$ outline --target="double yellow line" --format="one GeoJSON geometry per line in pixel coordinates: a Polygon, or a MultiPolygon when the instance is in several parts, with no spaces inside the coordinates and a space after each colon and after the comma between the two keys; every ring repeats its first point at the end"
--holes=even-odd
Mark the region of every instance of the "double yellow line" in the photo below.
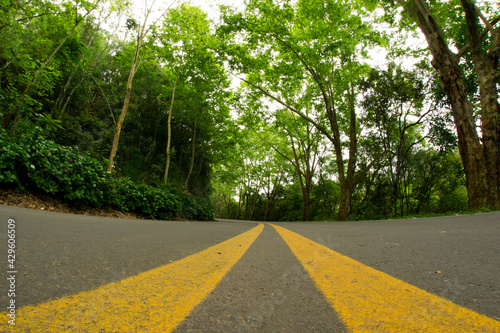
{"type": "MultiPolygon", "coordinates": [[[[217,284],[242,256],[263,230],[264,225],[260,225],[240,235],[183,259],[127,279],[109,284],[92,291],[84,292],[35,306],[27,306],[19,310],[16,316],[16,327],[9,325],[4,314],[0,324],[0,332],[171,332],[215,288],[217,284]]],[[[500,332],[500,322],[466,309],[364,265],[279,226],[271,225],[277,230],[339,315],[348,329],[353,332],[500,332]]]]}

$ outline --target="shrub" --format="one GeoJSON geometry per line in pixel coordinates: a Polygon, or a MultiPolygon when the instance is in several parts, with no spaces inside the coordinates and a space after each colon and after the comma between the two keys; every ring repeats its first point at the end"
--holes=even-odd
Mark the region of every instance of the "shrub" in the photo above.
{"type": "Polygon", "coordinates": [[[210,205],[206,200],[195,197],[166,185],[151,186],[144,183],[135,183],[128,178],[113,179],[105,170],[105,163],[80,153],[76,147],[65,147],[36,135],[28,135],[10,139],[5,131],[0,131],[0,184],[15,184],[22,191],[27,187],[60,197],[82,207],[115,208],[122,211],[132,211],[156,219],[170,219],[180,216],[187,219],[210,220],[214,219],[214,213],[210,205]]]}
{"type": "Polygon", "coordinates": [[[15,143],[8,142],[6,139],[6,133],[2,130],[0,133],[0,146],[1,144],[0,153],[0,183],[9,184],[19,184],[18,169],[17,165],[20,160],[22,160],[21,151],[19,144],[15,143]]]}
{"type": "Polygon", "coordinates": [[[89,206],[100,207],[105,202],[104,198],[109,191],[107,176],[103,164],[96,160],[80,153],[77,148],[60,146],[52,141],[37,137],[25,136],[9,140],[3,130],[0,137],[3,153],[0,159],[0,182],[17,184],[21,191],[26,186],[37,189],[49,194],[56,195],[68,200],[76,202],[83,206],[89,206]]]}
{"type": "Polygon", "coordinates": [[[162,188],[153,187],[143,183],[138,184],[127,178],[113,179],[113,196],[115,199],[113,206],[120,210],[127,211],[133,211],[153,218],[164,219],[170,219],[181,214],[180,203],[179,198],[166,187],[162,188]]]}
{"type": "Polygon", "coordinates": [[[442,193],[442,195],[436,205],[435,211],[442,213],[453,212],[458,212],[466,210],[468,206],[467,190],[466,190],[465,186],[458,186],[451,191],[446,193],[442,193]]]}
{"type": "Polygon", "coordinates": [[[215,213],[210,202],[206,199],[197,197],[187,194],[182,198],[181,211],[183,217],[187,219],[194,220],[214,220],[215,216],[215,213]]]}

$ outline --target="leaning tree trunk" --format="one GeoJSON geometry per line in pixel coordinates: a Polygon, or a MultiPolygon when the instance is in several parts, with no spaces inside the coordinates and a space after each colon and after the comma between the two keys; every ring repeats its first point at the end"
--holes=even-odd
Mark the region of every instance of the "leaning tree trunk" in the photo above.
{"type": "Polygon", "coordinates": [[[186,189],[188,186],[189,180],[192,174],[193,169],[194,165],[195,153],[196,135],[197,127],[197,120],[195,120],[193,134],[192,148],[190,164],[187,177],[186,176],[185,185],[186,189]]]}
{"type": "Polygon", "coordinates": [[[136,48],[129,75],[127,82],[126,92],[122,109],[115,128],[115,133],[112,146],[109,157],[109,162],[107,170],[110,172],[113,170],[114,164],[119,142],[121,130],[129,107],[132,90],[133,79],[136,71],[140,51],[142,42],[146,34],[146,27],[147,21],[152,9],[152,7],[148,9],[145,17],[144,22],[138,33],[137,39],[136,48]]]}
{"type": "Polygon", "coordinates": [[[431,53],[433,57],[432,64],[438,73],[441,84],[450,102],[458,139],[458,146],[466,178],[469,208],[475,209],[489,205],[494,206],[500,206],[499,182],[498,178],[499,168],[499,114],[496,88],[492,88],[491,81],[483,76],[487,73],[482,71],[481,67],[486,65],[474,53],[478,51],[474,43],[478,43],[477,36],[470,32],[477,17],[474,5],[465,0],[461,2],[466,11],[466,20],[468,21],[469,37],[477,75],[480,86],[484,145],[482,145],[476,129],[473,106],[468,97],[459,64],[460,57],[449,49],[446,39],[426,3],[421,0],[415,0],[407,4],[401,0],[406,10],[413,18],[425,36],[431,53]]]}
{"type": "Polygon", "coordinates": [[[164,170],[163,184],[167,184],[168,179],[169,169],[171,158],[171,123],[173,107],[174,102],[177,83],[179,75],[179,71],[178,70],[175,80],[173,88],[169,112],[167,124],[167,144],[166,153],[167,157],[165,171],[164,170]]]}
{"type": "Polygon", "coordinates": [[[140,42],[138,41],[134,58],[130,71],[127,83],[126,92],[122,109],[120,115],[116,124],[114,137],[112,146],[109,157],[109,162],[107,170],[110,172],[113,170],[114,164],[119,142],[121,130],[123,125],[124,120],[126,116],[130,102],[131,95],[132,89],[133,78],[135,74],[136,66],[140,48],[140,42]]]}

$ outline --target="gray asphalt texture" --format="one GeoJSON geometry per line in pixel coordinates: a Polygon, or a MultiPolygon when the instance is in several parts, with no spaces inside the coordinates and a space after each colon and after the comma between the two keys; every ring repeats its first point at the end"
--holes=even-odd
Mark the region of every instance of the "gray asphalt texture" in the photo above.
{"type": "Polygon", "coordinates": [[[177,328],[175,332],[284,332],[346,332],[344,326],[337,316],[336,312],[329,306],[325,297],[316,287],[308,275],[282,238],[270,225],[266,225],[261,234],[231,271],[226,274],[212,294],[201,303],[177,328]]]}
{"type": "MultiPolygon", "coordinates": [[[[45,212],[0,205],[0,278],[6,282],[7,270],[7,220],[12,217],[16,222],[17,305],[31,305],[92,289],[111,282],[123,279],[185,257],[240,234],[256,226],[255,222],[228,221],[208,222],[176,222],[115,219],[45,212]]],[[[500,321],[500,211],[494,213],[412,220],[355,222],[341,222],[275,223],[358,261],[463,306],[500,321]]],[[[277,232],[267,224],[263,232],[236,265],[221,281],[211,295],[204,300],[178,328],[176,332],[344,332],[344,326],[277,232]]],[[[8,300],[4,281],[1,285],[0,304],[3,308],[8,300]]]]}
{"type": "Polygon", "coordinates": [[[500,211],[492,213],[419,219],[384,221],[317,223],[275,223],[360,262],[455,303],[500,321],[500,211]]]}
{"type": "MultiPolygon", "coordinates": [[[[36,304],[68,295],[94,289],[102,285],[127,278],[198,252],[249,230],[257,224],[246,224],[210,222],[172,222],[141,220],[117,219],[46,212],[7,206],[0,206],[0,254],[0,278],[6,282],[7,270],[7,220],[12,217],[16,222],[16,236],[17,299],[16,303],[20,306],[36,304]]],[[[7,304],[7,293],[3,291],[0,295],[0,304],[7,304]]]]}

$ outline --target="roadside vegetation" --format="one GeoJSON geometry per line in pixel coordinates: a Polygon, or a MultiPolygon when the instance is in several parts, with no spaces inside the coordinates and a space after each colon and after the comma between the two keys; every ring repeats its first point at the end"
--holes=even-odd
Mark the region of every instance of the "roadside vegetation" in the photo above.
{"type": "Polygon", "coordinates": [[[93,208],[113,209],[124,212],[132,212],[147,218],[164,219],[213,220],[213,211],[207,200],[195,197],[189,193],[177,188],[162,184],[154,184],[136,183],[127,177],[113,178],[107,170],[104,163],[81,152],[75,147],[65,147],[36,135],[10,139],[3,130],[0,135],[0,144],[2,151],[0,158],[0,181],[6,188],[11,187],[22,193],[28,189],[51,195],[56,198],[69,203],[80,209],[93,208]]]}
{"type": "Polygon", "coordinates": [[[121,0],[37,1],[4,1],[0,6],[0,153],[0,189],[33,190],[50,195],[80,208],[109,208],[157,219],[177,218],[207,220],[215,217],[272,221],[385,219],[497,209],[500,205],[500,115],[499,101],[500,8],[496,2],[459,0],[427,2],[419,0],[405,1],[276,1],[250,0],[240,9],[221,6],[217,18],[188,3],[145,4],[140,10],[121,0]]]}

